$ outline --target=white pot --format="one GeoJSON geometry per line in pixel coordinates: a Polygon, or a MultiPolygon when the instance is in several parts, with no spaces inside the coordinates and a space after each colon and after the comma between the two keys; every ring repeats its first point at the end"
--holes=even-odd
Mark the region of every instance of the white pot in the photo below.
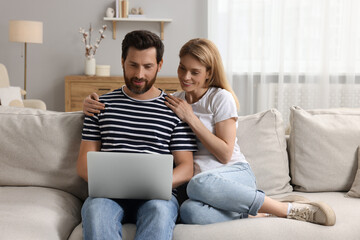
{"type": "Polygon", "coordinates": [[[96,62],[95,58],[86,58],[85,63],[85,75],[89,75],[91,76],[95,75],[96,69],[96,62]]]}

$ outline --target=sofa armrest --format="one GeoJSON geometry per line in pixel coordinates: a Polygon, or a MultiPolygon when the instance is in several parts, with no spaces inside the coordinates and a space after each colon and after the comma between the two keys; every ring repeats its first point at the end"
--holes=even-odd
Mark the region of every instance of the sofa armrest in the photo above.
{"type": "Polygon", "coordinates": [[[24,107],[29,108],[34,108],[44,110],[46,110],[46,106],[45,102],[41,101],[43,100],[33,99],[27,99],[23,100],[24,107]]]}

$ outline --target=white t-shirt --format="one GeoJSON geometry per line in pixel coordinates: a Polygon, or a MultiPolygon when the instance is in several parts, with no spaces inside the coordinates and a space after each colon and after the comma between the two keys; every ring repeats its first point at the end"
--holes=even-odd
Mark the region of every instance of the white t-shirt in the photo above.
{"type": "MultiPolygon", "coordinates": [[[[211,132],[215,135],[215,124],[230,118],[238,118],[237,110],[235,101],[231,93],[224,89],[212,87],[210,87],[201,99],[195,103],[191,104],[194,113],[211,132]]],[[[194,165],[195,174],[212,169],[227,165],[231,165],[237,162],[247,162],[243,154],[241,153],[239,145],[237,143],[237,138],[235,138],[235,142],[233,154],[231,160],[225,165],[219,162],[216,157],[209,152],[201,142],[197,138],[198,151],[194,153],[194,159],[195,167],[194,165]]],[[[177,92],[172,95],[185,100],[185,92],[177,92]]],[[[238,122],[236,122],[236,129],[238,126],[238,122]]]]}

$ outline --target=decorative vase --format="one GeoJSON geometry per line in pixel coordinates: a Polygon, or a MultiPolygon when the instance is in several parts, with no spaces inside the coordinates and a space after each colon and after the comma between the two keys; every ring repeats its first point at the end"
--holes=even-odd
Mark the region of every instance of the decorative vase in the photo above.
{"type": "Polygon", "coordinates": [[[107,8],[106,13],[106,17],[111,18],[113,18],[115,14],[115,12],[113,8],[107,8]]]}
{"type": "Polygon", "coordinates": [[[87,75],[91,76],[95,75],[96,71],[96,62],[95,58],[86,58],[85,63],[85,75],[87,75]]]}

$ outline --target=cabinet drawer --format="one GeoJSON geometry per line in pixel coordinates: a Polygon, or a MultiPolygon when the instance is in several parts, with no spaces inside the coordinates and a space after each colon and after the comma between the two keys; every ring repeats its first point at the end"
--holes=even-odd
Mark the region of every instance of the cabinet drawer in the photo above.
{"type": "MultiPolygon", "coordinates": [[[[119,88],[124,85],[124,81],[123,77],[119,76],[104,77],[92,76],[75,75],[71,76],[65,76],[65,111],[82,111],[83,103],[84,99],[91,93],[96,92],[99,96],[109,92],[119,88]]],[[[175,77],[158,77],[155,82],[155,86],[163,90],[168,93],[171,93],[182,90],[181,89],[178,79],[175,77]]]]}
{"type": "Polygon", "coordinates": [[[115,83],[72,83],[71,86],[71,92],[70,94],[72,98],[85,97],[90,94],[90,93],[95,92],[99,95],[103,95],[104,94],[112,91],[121,87],[122,85],[123,84],[115,83]]]}
{"type": "Polygon", "coordinates": [[[88,84],[82,83],[73,83],[72,82],[70,91],[71,103],[71,111],[81,111],[82,109],[83,104],[83,100],[90,94],[94,92],[98,94],[98,95],[102,95],[112,91],[121,87],[122,85],[123,84],[115,83],[86,83],[88,84]]]}

